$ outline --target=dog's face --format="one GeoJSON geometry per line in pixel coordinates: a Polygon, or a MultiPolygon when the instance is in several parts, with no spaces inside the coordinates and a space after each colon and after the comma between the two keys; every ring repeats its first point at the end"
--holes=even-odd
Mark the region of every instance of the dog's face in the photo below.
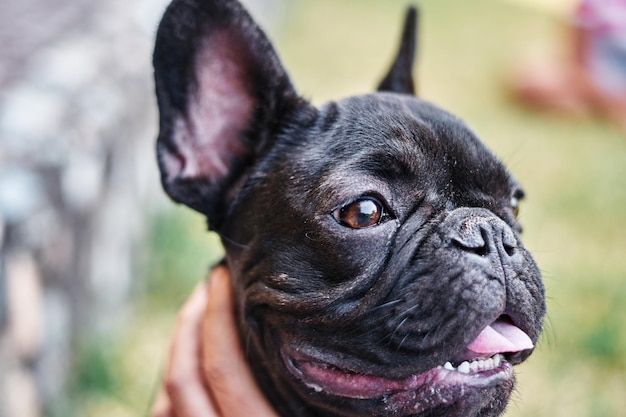
{"type": "Polygon", "coordinates": [[[539,336],[545,311],[543,289],[538,268],[520,241],[516,213],[523,191],[506,169],[463,122],[448,113],[413,96],[411,72],[415,15],[410,12],[398,58],[377,93],[344,99],[316,109],[296,94],[268,41],[237,2],[230,1],[175,0],[160,25],[155,52],[155,74],[161,121],[158,149],[164,187],[173,198],[207,215],[212,228],[221,233],[238,296],[242,331],[258,379],[276,408],[286,416],[346,415],[441,416],[497,416],[503,411],[513,386],[512,366],[527,358],[539,336]]]}

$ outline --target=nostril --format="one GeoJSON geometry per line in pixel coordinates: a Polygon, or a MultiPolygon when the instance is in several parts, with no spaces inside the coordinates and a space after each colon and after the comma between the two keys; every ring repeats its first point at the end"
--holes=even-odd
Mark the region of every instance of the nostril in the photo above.
{"type": "Polygon", "coordinates": [[[506,254],[511,257],[515,255],[517,250],[517,248],[516,246],[512,246],[507,244],[503,244],[503,247],[506,254]]]}
{"type": "Polygon", "coordinates": [[[506,228],[502,230],[502,245],[504,250],[507,255],[511,257],[515,255],[517,251],[517,241],[511,230],[506,228]]]}
{"type": "Polygon", "coordinates": [[[466,252],[472,253],[478,255],[482,257],[487,256],[489,253],[489,247],[486,245],[475,247],[469,246],[460,241],[456,239],[453,239],[453,242],[454,246],[463,251],[466,252]]]}
{"type": "Polygon", "coordinates": [[[457,236],[453,236],[451,240],[454,246],[462,251],[478,255],[482,257],[489,255],[492,249],[498,251],[503,251],[507,256],[512,257],[516,255],[518,246],[514,234],[507,228],[501,228],[483,224],[475,224],[470,228],[466,228],[460,232],[457,236]]]}
{"type": "Polygon", "coordinates": [[[510,262],[519,257],[523,250],[513,229],[501,219],[484,209],[458,209],[451,214],[448,221],[443,224],[445,244],[461,253],[485,258],[490,257],[503,261],[510,262]]]}
{"type": "Polygon", "coordinates": [[[453,245],[462,251],[472,253],[483,257],[488,255],[490,251],[489,246],[489,240],[487,231],[481,227],[480,230],[480,234],[476,233],[463,237],[453,237],[452,240],[453,245]]]}

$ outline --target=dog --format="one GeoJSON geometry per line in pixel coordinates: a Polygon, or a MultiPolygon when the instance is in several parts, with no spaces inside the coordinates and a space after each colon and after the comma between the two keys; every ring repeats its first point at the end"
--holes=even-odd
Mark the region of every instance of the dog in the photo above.
{"type": "Polygon", "coordinates": [[[398,54],[377,92],[330,102],[318,108],[297,94],[268,38],[236,0],[174,0],[166,11],[158,29],[153,61],[160,122],[157,150],[163,188],[172,199],[206,215],[210,228],[220,234],[236,292],[239,326],[253,372],[271,403],[282,416],[497,416],[503,412],[514,385],[513,366],[529,357],[542,331],[545,308],[544,289],[538,267],[521,242],[517,210],[525,192],[503,165],[459,118],[416,97],[412,73],[416,41],[417,13],[413,7],[408,11],[398,54]]]}

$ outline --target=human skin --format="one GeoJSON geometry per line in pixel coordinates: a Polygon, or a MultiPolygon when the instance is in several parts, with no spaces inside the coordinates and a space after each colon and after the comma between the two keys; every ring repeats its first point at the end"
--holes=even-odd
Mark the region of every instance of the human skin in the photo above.
{"type": "Polygon", "coordinates": [[[207,282],[199,284],[180,312],[172,340],[168,362],[162,385],[153,406],[152,417],[238,417],[246,415],[253,415],[259,417],[278,417],[258,387],[246,362],[236,325],[233,296],[228,269],[219,265],[212,272],[207,282]]]}

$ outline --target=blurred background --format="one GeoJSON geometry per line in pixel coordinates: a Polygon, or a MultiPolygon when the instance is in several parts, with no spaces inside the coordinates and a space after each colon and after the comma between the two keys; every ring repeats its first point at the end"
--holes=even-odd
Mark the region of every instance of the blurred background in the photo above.
{"type": "MultiPolygon", "coordinates": [[[[165,0],[10,0],[0,4],[0,324],[0,417],[121,417],[147,415],[167,354],[168,342],[178,308],[222,252],[217,238],[208,232],[203,217],[169,202],[160,189],[154,154],[157,120],[150,66],[152,42],[157,23],[166,4],[165,0]]],[[[421,96],[463,117],[521,180],[529,196],[520,209],[526,245],[532,250],[544,274],[549,308],[546,330],[534,356],[518,368],[519,384],[506,416],[623,416],[626,408],[626,133],[602,117],[569,117],[526,108],[511,96],[510,81],[525,56],[548,60],[563,54],[567,40],[565,23],[573,2],[565,0],[422,0],[418,76],[421,96]]],[[[394,54],[407,0],[246,0],[246,4],[269,33],[301,94],[318,103],[347,95],[368,92],[376,85],[394,54]]]]}

